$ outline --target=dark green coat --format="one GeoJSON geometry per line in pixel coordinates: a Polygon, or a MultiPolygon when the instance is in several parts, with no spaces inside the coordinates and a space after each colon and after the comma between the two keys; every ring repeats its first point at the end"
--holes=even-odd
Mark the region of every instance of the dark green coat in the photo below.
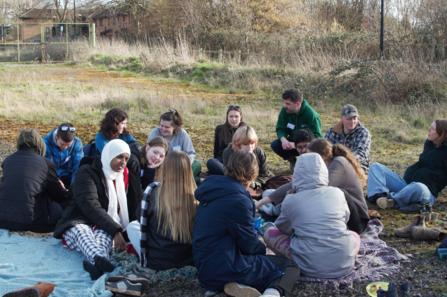
{"type": "Polygon", "coordinates": [[[297,130],[307,128],[312,131],[316,138],[323,138],[323,135],[321,133],[321,122],[319,114],[312,109],[309,105],[306,100],[303,99],[301,108],[298,114],[289,114],[284,107],[282,108],[278,118],[276,129],[278,139],[282,139],[280,137],[291,138],[297,130]],[[291,129],[286,126],[290,123],[294,125],[294,129],[291,129]]]}
{"type": "Polygon", "coordinates": [[[419,161],[408,167],[405,173],[404,178],[407,183],[418,182],[425,184],[436,198],[439,193],[447,184],[447,142],[437,149],[435,144],[427,139],[424,145],[424,149],[419,157],[419,161]]]}

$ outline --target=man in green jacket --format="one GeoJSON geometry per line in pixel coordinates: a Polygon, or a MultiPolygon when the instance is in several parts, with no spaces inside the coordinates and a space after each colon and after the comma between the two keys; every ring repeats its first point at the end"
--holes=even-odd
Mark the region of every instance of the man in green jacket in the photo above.
{"type": "Polygon", "coordinates": [[[271,143],[271,147],[275,153],[282,157],[284,160],[288,160],[290,163],[289,169],[293,171],[296,158],[299,154],[295,147],[293,136],[295,132],[301,129],[307,128],[312,131],[316,138],[323,138],[321,131],[321,122],[319,114],[315,112],[303,98],[303,94],[298,89],[290,89],[283,92],[282,97],[284,105],[279,115],[276,128],[278,138],[271,143]]]}

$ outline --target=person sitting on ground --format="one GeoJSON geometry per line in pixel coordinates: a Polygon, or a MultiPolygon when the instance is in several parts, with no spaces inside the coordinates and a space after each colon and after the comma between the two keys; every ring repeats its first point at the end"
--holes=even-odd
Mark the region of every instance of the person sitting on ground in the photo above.
{"type": "Polygon", "coordinates": [[[283,203],[281,214],[275,222],[276,227],[266,230],[264,240],[267,246],[278,255],[284,256],[295,261],[299,265],[302,275],[314,278],[338,278],[350,272],[354,265],[356,256],[360,246],[360,238],[358,234],[347,229],[347,224],[350,214],[344,193],[339,189],[328,185],[328,170],[321,156],[315,153],[308,153],[299,157],[295,168],[292,181],[294,193],[287,196],[283,203]]]}
{"type": "Polygon", "coordinates": [[[63,182],[64,185],[67,190],[73,181],[81,160],[84,157],[82,141],[76,136],[76,128],[70,123],[62,123],[59,127],[53,130],[46,136],[43,139],[46,145],[46,152],[45,157],[53,161],[56,166],[59,179],[63,182]]]}
{"type": "Polygon", "coordinates": [[[177,110],[173,109],[169,109],[169,111],[161,115],[159,122],[160,126],[152,130],[149,135],[147,142],[148,142],[155,137],[160,136],[166,139],[169,144],[170,151],[179,150],[185,152],[189,156],[194,176],[194,177],[198,177],[201,172],[201,165],[199,161],[195,160],[196,154],[194,147],[190,138],[187,132],[182,128],[183,124],[183,120],[182,117],[177,110]]]}
{"type": "Polygon", "coordinates": [[[366,202],[363,192],[363,187],[366,186],[367,178],[361,166],[351,151],[347,148],[340,144],[334,145],[323,139],[316,139],[307,146],[307,153],[317,153],[323,158],[324,162],[328,168],[329,180],[329,186],[336,187],[340,189],[344,192],[346,200],[348,204],[350,215],[347,225],[350,230],[360,234],[365,230],[370,219],[366,202]]]}
{"type": "Polygon", "coordinates": [[[227,295],[241,297],[262,295],[257,291],[264,291],[264,296],[289,296],[300,272],[298,265],[292,261],[282,257],[266,255],[266,247],[259,239],[254,227],[255,207],[247,189],[256,178],[258,173],[258,162],[255,155],[240,149],[231,155],[225,168],[225,176],[214,175],[207,178],[195,192],[196,199],[200,202],[195,219],[193,237],[193,254],[200,284],[208,290],[215,291],[224,289],[227,295]]]}
{"type": "Polygon", "coordinates": [[[129,223],[129,211],[127,207],[126,189],[128,182],[128,171],[126,164],[130,156],[129,146],[123,141],[119,139],[115,139],[108,142],[102,150],[102,154],[95,157],[92,165],[85,164],[80,167],[70,190],[73,196],[68,207],[64,211],[62,218],[57,225],[53,236],[57,239],[62,239],[64,246],[73,251],[83,252],[87,259],[83,261],[83,268],[90,273],[91,280],[96,280],[105,272],[111,272],[116,268],[109,260],[109,255],[114,241],[116,251],[122,251],[126,249],[126,244],[122,235],[129,223]]]}
{"type": "Polygon", "coordinates": [[[293,172],[294,165],[296,161],[296,156],[299,155],[292,138],[296,131],[300,129],[309,128],[317,138],[322,138],[321,129],[321,122],[319,114],[314,111],[303,97],[303,95],[298,89],[288,89],[281,95],[284,102],[284,106],[279,115],[276,127],[277,139],[271,143],[271,147],[275,153],[284,159],[290,162],[289,170],[293,172]]]}
{"type": "Polygon", "coordinates": [[[334,145],[337,144],[341,144],[350,149],[355,156],[367,175],[370,164],[370,157],[371,135],[369,131],[359,122],[359,115],[356,107],[347,103],[341,110],[341,121],[328,130],[324,138],[334,145]]]}
{"type": "Polygon", "coordinates": [[[245,125],[239,128],[238,128],[233,137],[232,143],[224,150],[223,155],[223,167],[227,166],[229,159],[234,152],[241,150],[243,150],[254,154],[258,163],[259,170],[258,177],[254,180],[250,186],[253,190],[261,189],[268,179],[270,174],[265,152],[259,147],[257,145],[258,138],[254,129],[247,125],[245,125]]]}
{"type": "MultiPolygon", "coordinates": [[[[267,203],[263,205],[256,202],[257,207],[268,215],[275,217],[279,216],[281,209],[281,204],[274,206],[270,201],[275,201],[278,199],[284,199],[286,192],[291,189],[291,184],[292,183],[288,182],[280,186],[275,189],[269,189],[263,192],[263,196],[262,197],[267,199],[261,200],[267,203]],[[274,197],[270,197],[271,194],[274,197]]],[[[297,150],[300,155],[307,153],[307,145],[315,139],[315,137],[311,130],[307,129],[301,129],[295,132],[294,137],[294,142],[297,150]]],[[[291,175],[288,175],[289,181],[291,181],[291,175]]],[[[274,218],[269,218],[266,220],[273,219],[274,218]]],[[[265,215],[262,216],[266,219],[265,215]]]]}
{"type": "Polygon", "coordinates": [[[224,124],[217,126],[215,130],[214,141],[214,158],[207,161],[207,167],[210,174],[217,175],[224,175],[223,162],[223,153],[224,151],[232,141],[233,136],[237,129],[245,124],[242,118],[242,111],[240,106],[230,105],[227,111],[226,116],[226,120],[224,124]]]}
{"type": "Polygon", "coordinates": [[[0,228],[7,229],[11,231],[29,231],[41,233],[53,232],[56,225],[61,217],[63,210],[68,203],[69,196],[67,191],[57,177],[56,166],[51,160],[44,158],[46,150],[45,143],[37,131],[33,129],[26,129],[21,131],[17,141],[17,147],[18,151],[5,158],[2,164],[3,174],[0,185],[0,228]]]}
{"type": "Polygon", "coordinates": [[[192,254],[192,241],[194,220],[198,204],[194,196],[196,185],[193,176],[189,156],[183,151],[174,151],[169,153],[163,163],[159,182],[152,183],[146,188],[141,206],[141,220],[131,222],[128,227],[128,236],[134,248],[140,257],[142,267],[147,267],[154,270],[165,270],[173,268],[179,268],[189,265],[195,266],[192,254]]]}
{"type": "Polygon", "coordinates": [[[138,143],[136,139],[131,135],[127,129],[127,124],[129,116],[125,111],[120,108],[113,108],[107,112],[105,116],[102,120],[100,124],[100,129],[99,133],[95,136],[95,144],[97,149],[99,153],[101,153],[106,144],[110,141],[114,139],[118,139],[122,140],[128,144],[129,146],[133,143],[138,143]]]}
{"type": "Polygon", "coordinates": [[[137,210],[141,201],[142,194],[141,190],[140,171],[139,161],[141,148],[137,140],[131,135],[127,129],[128,114],[123,110],[119,108],[113,108],[106,113],[100,124],[100,130],[95,139],[96,147],[100,155],[102,153],[103,149],[108,142],[114,139],[119,139],[128,144],[131,153],[130,158],[127,162],[126,165],[129,171],[129,179],[127,195],[127,200],[130,218],[130,220],[138,220],[137,210]]]}
{"type": "Polygon", "coordinates": [[[394,207],[405,213],[420,213],[420,209],[426,205],[433,205],[438,194],[447,184],[447,168],[445,164],[447,163],[447,119],[436,119],[428,130],[428,137],[425,142],[423,152],[420,154],[418,162],[408,167],[403,178],[383,165],[378,163],[373,163],[370,168],[367,184],[367,199],[383,209],[394,207]]]}
{"type": "Polygon", "coordinates": [[[141,150],[141,156],[140,161],[141,175],[140,173],[142,189],[144,190],[150,184],[154,182],[164,160],[166,155],[169,151],[169,145],[167,141],[162,137],[153,137],[141,150]]]}
{"type": "MultiPolygon", "coordinates": [[[[323,139],[316,139],[307,145],[307,153],[318,153],[323,159],[328,168],[329,180],[329,186],[336,187],[343,191],[349,208],[350,214],[347,224],[349,229],[359,234],[363,232],[366,228],[369,220],[368,208],[363,193],[363,188],[366,184],[367,178],[363,170],[357,160],[353,155],[350,150],[340,144],[334,145],[323,139]]],[[[271,201],[276,205],[281,205],[285,198],[287,193],[293,188],[293,182],[281,187],[276,191],[270,194],[256,203],[257,206],[271,201]]]]}

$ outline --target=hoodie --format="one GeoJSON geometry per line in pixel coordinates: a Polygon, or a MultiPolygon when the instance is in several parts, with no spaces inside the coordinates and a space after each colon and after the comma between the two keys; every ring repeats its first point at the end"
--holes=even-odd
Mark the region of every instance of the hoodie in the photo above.
{"type": "Polygon", "coordinates": [[[347,224],[350,214],[344,194],[340,189],[328,186],[328,170],[320,155],[313,153],[301,155],[296,164],[292,181],[292,187],[296,193],[288,195],[283,202],[281,213],[275,224],[279,230],[293,237],[290,246],[293,252],[293,259],[299,266],[303,275],[315,278],[336,278],[347,274],[353,267],[355,260],[355,239],[351,232],[347,230],[347,224]]]}

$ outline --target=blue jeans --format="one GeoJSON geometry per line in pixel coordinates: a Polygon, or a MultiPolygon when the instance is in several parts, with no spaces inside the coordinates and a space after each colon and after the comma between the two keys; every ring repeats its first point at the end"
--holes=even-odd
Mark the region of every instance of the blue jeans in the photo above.
{"type": "Polygon", "coordinates": [[[405,180],[396,173],[392,171],[382,164],[377,163],[373,163],[370,167],[367,184],[367,196],[368,198],[376,194],[387,193],[389,198],[395,199],[395,207],[398,208],[417,203],[427,204],[430,203],[433,205],[436,199],[425,184],[417,182],[413,182],[408,185],[405,180]]]}
{"type": "Polygon", "coordinates": [[[217,159],[213,158],[214,159],[209,159],[207,162],[207,167],[210,174],[215,175],[224,175],[224,167],[222,163],[217,159]]]}
{"type": "MultiPolygon", "coordinates": [[[[282,148],[282,144],[280,140],[278,138],[271,143],[271,147],[274,152],[285,160],[288,160],[293,157],[299,156],[299,154],[297,150],[295,149],[289,150],[285,150],[282,148]]],[[[293,142],[293,139],[289,139],[287,140],[293,142]]]]}

